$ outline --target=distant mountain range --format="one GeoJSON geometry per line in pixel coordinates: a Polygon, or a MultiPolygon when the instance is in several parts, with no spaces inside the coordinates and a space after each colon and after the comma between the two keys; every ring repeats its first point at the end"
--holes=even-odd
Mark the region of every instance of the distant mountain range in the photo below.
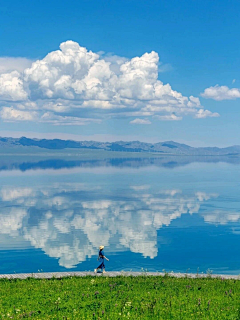
{"type": "Polygon", "coordinates": [[[137,152],[165,154],[178,155],[205,156],[235,156],[240,155],[240,146],[237,145],[224,148],[212,147],[203,147],[197,148],[182,144],[172,141],[168,141],[156,143],[146,143],[138,141],[130,141],[126,142],[122,141],[112,142],[80,141],[53,139],[32,139],[24,137],[18,138],[12,138],[0,137],[0,149],[4,150],[4,148],[25,147],[36,147],[50,150],[73,149],[96,149],[108,151],[131,152],[137,152]]]}

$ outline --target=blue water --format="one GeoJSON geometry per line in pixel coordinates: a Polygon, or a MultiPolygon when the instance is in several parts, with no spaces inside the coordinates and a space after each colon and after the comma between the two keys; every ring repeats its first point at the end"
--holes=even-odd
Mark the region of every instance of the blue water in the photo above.
{"type": "Polygon", "coordinates": [[[162,166],[150,161],[146,162],[137,159],[133,166],[128,163],[92,163],[87,165],[61,166],[56,160],[56,170],[52,159],[50,168],[45,165],[31,166],[24,164],[24,171],[18,166],[15,170],[5,169],[0,171],[0,273],[6,273],[93,270],[97,265],[98,245],[105,245],[105,254],[110,260],[106,265],[106,270],[160,271],[191,272],[206,272],[209,268],[213,273],[240,274],[240,165],[222,162],[190,162],[186,164],[162,166]]]}

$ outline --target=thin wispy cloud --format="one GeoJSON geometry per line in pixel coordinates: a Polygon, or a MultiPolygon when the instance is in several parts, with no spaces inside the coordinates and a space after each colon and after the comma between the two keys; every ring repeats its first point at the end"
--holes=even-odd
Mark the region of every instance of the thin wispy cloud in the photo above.
{"type": "Polygon", "coordinates": [[[7,73],[13,71],[23,72],[25,69],[31,67],[33,60],[21,57],[0,57],[0,74],[5,73],[7,73]]]}
{"type": "Polygon", "coordinates": [[[151,120],[150,122],[148,119],[143,119],[137,118],[129,122],[132,124],[142,124],[146,125],[151,124],[151,120]]]}

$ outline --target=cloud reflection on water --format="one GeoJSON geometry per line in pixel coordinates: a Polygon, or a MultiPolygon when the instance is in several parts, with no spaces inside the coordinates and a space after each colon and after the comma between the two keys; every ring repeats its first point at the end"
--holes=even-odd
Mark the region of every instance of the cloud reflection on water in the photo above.
{"type": "MultiPolygon", "coordinates": [[[[145,257],[155,258],[158,254],[157,231],[163,226],[169,226],[172,221],[187,213],[191,214],[199,212],[201,204],[219,195],[212,193],[196,192],[191,195],[185,195],[179,190],[169,190],[151,191],[151,187],[145,185],[131,186],[119,195],[108,193],[100,187],[79,183],[54,183],[47,186],[37,186],[33,188],[21,188],[3,187],[0,192],[1,197],[0,234],[21,238],[27,242],[33,247],[42,249],[48,256],[59,259],[59,265],[68,268],[72,268],[78,264],[95,255],[100,243],[108,247],[108,251],[115,252],[128,251],[141,254],[145,257]]],[[[202,214],[206,222],[225,224],[232,221],[240,220],[240,213],[214,211],[202,214]]]]}

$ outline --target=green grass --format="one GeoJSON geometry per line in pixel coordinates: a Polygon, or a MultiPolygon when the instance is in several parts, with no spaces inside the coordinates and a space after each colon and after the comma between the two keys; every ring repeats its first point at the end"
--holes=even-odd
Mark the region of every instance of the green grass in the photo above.
{"type": "Polygon", "coordinates": [[[126,277],[122,276],[116,277],[71,277],[59,279],[41,280],[30,278],[26,280],[8,280],[4,279],[0,280],[0,319],[21,319],[25,318],[44,319],[157,319],[228,319],[240,319],[240,281],[208,278],[203,279],[175,278],[169,276],[161,277],[142,276],[126,277]]]}

